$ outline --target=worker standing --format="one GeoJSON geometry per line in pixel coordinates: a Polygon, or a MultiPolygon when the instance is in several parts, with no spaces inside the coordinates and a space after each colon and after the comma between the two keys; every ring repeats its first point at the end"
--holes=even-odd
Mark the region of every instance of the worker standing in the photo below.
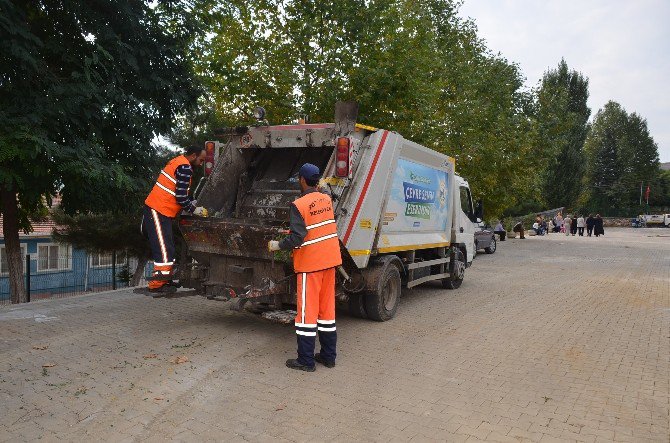
{"type": "Polygon", "coordinates": [[[149,291],[153,293],[170,292],[176,291],[176,287],[171,281],[175,255],[175,250],[172,232],[172,221],[182,210],[200,216],[203,212],[203,207],[196,207],[196,202],[189,197],[189,191],[194,167],[200,167],[204,161],[206,153],[204,147],[191,146],[186,149],[184,154],[171,159],[161,171],[153,188],[146,199],[141,226],[142,232],[149,240],[154,262],[153,276],[154,280],[148,282],[149,291]]]}
{"type": "Polygon", "coordinates": [[[319,167],[306,162],[299,170],[299,181],[302,194],[290,207],[290,234],[280,241],[271,240],[268,244],[269,251],[286,250],[293,250],[293,264],[297,279],[297,313],[295,321],[298,359],[288,359],[285,364],[288,368],[311,372],[315,370],[315,361],[331,368],[335,366],[336,354],[335,293],[335,267],[342,263],[339,243],[331,198],[316,189],[320,175],[319,167]],[[320,353],[314,354],[317,331],[321,347],[320,353]]]}

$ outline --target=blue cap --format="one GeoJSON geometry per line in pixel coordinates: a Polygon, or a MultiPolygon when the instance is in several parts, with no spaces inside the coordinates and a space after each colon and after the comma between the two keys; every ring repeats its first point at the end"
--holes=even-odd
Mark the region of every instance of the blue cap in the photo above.
{"type": "Polygon", "coordinates": [[[309,163],[305,163],[299,170],[299,177],[303,177],[308,180],[313,181],[318,180],[320,176],[320,172],[318,167],[313,164],[309,163]]]}

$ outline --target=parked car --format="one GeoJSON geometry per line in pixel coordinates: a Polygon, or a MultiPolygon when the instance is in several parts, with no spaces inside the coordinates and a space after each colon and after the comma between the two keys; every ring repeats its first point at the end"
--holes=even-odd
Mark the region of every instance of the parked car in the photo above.
{"type": "Polygon", "coordinates": [[[475,243],[475,250],[479,250],[483,249],[487,254],[492,254],[496,251],[497,243],[493,229],[487,225],[480,225],[475,231],[474,237],[475,243]]]}

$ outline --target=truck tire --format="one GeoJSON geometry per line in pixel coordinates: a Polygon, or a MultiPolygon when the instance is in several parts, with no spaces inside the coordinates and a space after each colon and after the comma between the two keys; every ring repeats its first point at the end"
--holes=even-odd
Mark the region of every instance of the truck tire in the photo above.
{"type": "Polygon", "coordinates": [[[497,248],[497,242],[495,238],[496,237],[493,237],[488,247],[484,249],[487,254],[494,254],[497,248]]]}
{"type": "Polygon", "coordinates": [[[368,318],[377,321],[386,321],[392,319],[395,315],[398,306],[402,288],[402,282],[400,272],[397,266],[393,263],[393,259],[386,259],[373,271],[374,279],[370,287],[370,291],[364,296],[365,304],[365,308],[368,318]]]}
{"type": "Polygon", "coordinates": [[[456,249],[452,254],[451,260],[449,266],[450,276],[442,280],[442,286],[446,289],[458,289],[461,285],[463,281],[466,265],[465,257],[463,253],[460,249],[456,249]]]}
{"type": "Polygon", "coordinates": [[[358,294],[349,294],[348,309],[351,316],[358,318],[367,319],[368,317],[365,307],[365,295],[357,293],[358,294]]]}

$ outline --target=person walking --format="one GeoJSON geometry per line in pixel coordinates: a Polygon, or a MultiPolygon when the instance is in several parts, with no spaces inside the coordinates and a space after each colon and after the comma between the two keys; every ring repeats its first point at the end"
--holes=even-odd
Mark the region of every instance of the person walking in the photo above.
{"type": "Polygon", "coordinates": [[[564,231],[566,236],[569,236],[571,232],[572,222],[573,222],[571,216],[568,214],[565,218],[563,222],[564,222],[564,231]]]}
{"type": "Polygon", "coordinates": [[[586,224],[587,234],[588,237],[591,237],[594,227],[595,220],[592,214],[589,214],[586,220],[586,224]]]}
{"type": "Polygon", "coordinates": [[[329,368],[335,367],[336,357],[335,288],[335,269],[342,261],[331,197],[316,190],[320,175],[319,167],[306,162],[299,170],[299,178],[301,197],[294,201],[290,208],[290,234],[280,241],[272,240],[268,242],[268,249],[271,253],[280,250],[293,250],[293,264],[297,277],[297,314],[295,320],[298,358],[286,360],[286,366],[293,369],[311,372],[315,371],[315,361],[329,368]],[[321,348],[320,353],[314,354],[317,331],[321,348]]]}
{"type": "Polygon", "coordinates": [[[571,227],[570,232],[571,230],[571,235],[574,236],[577,234],[578,229],[577,222],[578,218],[575,214],[575,216],[573,216],[571,227]]]}
{"type": "Polygon", "coordinates": [[[200,216],[203,212],[203,207],[196,207],[196,203],[188,196],[194,167],[202,166],[206,153],[204,147],[191,146],[186,149],[184,154],[171,159],[161,171],[151,191],[145,200],[141,225],[141,230],[144,236],[149,240],[154,266],[152,274],[152,279],[148,281],[148,288],[151,293],[176,292],[176,287],[172,281],[175,250],[172,232],[172,221],[182,210],[200,216]]]}
{"type": "Polygon", "coordinates": [[[595,218],[594,219],[594,233],[596,237],[599,237],[600,235],[604,235],[604,229],[603,220],[600,214],[597,214],[595,218]]]}
{"type": "Polygon", "coordinates": [[[583,216],[581,215],[580,215],[577,220],[577,224],[578,234],[579,236],[583,236],[584,232],[585,224],[585,220],[583,216]]]}

